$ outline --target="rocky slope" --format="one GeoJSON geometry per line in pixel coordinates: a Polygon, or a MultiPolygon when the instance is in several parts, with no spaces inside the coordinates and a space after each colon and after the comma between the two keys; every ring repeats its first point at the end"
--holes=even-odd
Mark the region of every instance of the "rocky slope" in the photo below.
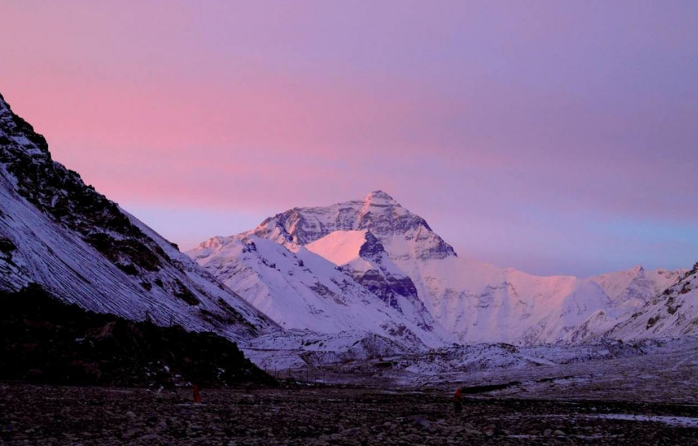
{"type": "Polygon", "coordinates": [[[32,283],[38,283],[51,294],[63,300],[97,312],[110,313],[134,320],[149,319],[160,325],[180,324],[190,330],[213,330],[233,339],[247,338],[277,328],[274,323],[205,271],[171,244],[82,181],[78,174],[53,161],[44,137],[34,131],[33,127],[14,113],[0,95],[0,291],[15,292],[32,283]]]}

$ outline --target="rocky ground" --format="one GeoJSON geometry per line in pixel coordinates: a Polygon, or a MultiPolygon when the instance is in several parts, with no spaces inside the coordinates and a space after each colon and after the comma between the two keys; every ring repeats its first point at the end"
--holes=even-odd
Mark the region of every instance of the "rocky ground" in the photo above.
{"type": "Polygon", "coordinates": [[[373,389],[337,387],[291,387],[229,390],[203,390],[201,404],[191,404],[191,389],[179,389],[175,394],[165,391],[160,394],[143,389],[95,387],[61,387],[0,383],[0,445],[288,445],[481,444],[652,444],[681,445],[698,444],[698,404],[669,404],[620,401],[569,401],[508,399],[474,396],[467,399],[462,414],[454,415],[449,391],[381,391],[373,389]]]}

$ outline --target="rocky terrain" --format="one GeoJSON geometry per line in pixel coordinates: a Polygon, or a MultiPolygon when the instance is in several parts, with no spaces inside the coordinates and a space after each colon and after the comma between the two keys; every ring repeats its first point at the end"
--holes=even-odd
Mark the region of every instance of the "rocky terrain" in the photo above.
{"type": "Polygon", "coordinates": [[[224,390],[203,390],[201,404],[192,404],[190,388],[160,395],[141,389],[86,387],[59,387],[0,384],[0,444],[7,445],[207,445],[396,445],[502,444],[509,445],[534,444],[642,444],[685,445],[698,444],[698,407],[692,404],[597,401],[560,401],[525,399],[504,399],[470,396],[465,399],[463,413],[454,414],[450,391],[421,391],[399,392],[353,388],[299,387],[272,389],[224,390]]]}
{"type": "Polygon", "coordinates": [[[348,361],[342,366],[323,366],[285,371],[267,370],[281,380],[277,387],[250,385],[237,388],[203,388],[201,404],[192,403],[192,388],[185,385],[159,392],[154,388],[44,386],[13,382],[0,383],[0,445],[303,445],[538,444],[638,444],[687,445],[698,444],[698,387],[698,341],[687,339],[631,345],[610,342],[596,346],[578,346],[574,349],[545,347],[527,348],[499,345],[448,349],[434,354],[434,358],[402,358],[389,365],[390,358],[348,361]],[[465,409],[459,415],[454,412],[452,396],[456,387],[463,387],[465,409]],[[418,367],[416,374],[404,369],[418,367]]]}

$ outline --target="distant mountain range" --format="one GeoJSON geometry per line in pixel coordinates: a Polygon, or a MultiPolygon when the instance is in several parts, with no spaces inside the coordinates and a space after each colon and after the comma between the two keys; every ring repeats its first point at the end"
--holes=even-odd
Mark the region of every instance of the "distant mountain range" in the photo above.
{"type": "MultiPolygon", "coordinates": [[[[434,232],[423,218],[410,212],[383,191],[374,191],[362,199],[322,207],[295,208],[269,218],[253,230],[230,237],[214,237],[187,253],[212,274],[284,327],[330,333],[349,330],[367,330],[402,342],[401,337],[417,338],[427,345],[457,343],[465,344],[503,342],[526,345],[564,341],[577,342],[603,336],[616,325],[626,320],[682,277],[687,271],[645,270],[641,267],[588,278],[565,276],[539,277],[510,268],[501,268],[459,257],[453,248],[434,232]]],[[[653,333],[637,333],[639,338],[653,333]]]]}

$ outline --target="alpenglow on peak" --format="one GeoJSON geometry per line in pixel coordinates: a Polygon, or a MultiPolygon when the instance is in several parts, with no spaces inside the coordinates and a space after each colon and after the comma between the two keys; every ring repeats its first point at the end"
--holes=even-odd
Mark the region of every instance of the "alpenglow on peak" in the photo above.
{"type": "Polygon", "coordinates": [[[390,195],[385,192],[381,190],[373,191],[366,196],[363,201],[369,203],[378,205],[383,204],[398,204],[390,195]]]}
{"type": "Polygon", "coordinates": [[[281,243],[291,243],[295,245],[306,245],[322,238],[335,231],[350,231],[367,230],[383,244],[391,257],[400,258],[442,258],[456,255],[455,251],[434,232],[424,219],[403,207],[389,195],[380,189],[369,194],[361,200],[355,200],[318,207],[294,208],[266,219],[250,233],[281,243]],[[397,250],[392,252],[391,247],[397,250]]]}

